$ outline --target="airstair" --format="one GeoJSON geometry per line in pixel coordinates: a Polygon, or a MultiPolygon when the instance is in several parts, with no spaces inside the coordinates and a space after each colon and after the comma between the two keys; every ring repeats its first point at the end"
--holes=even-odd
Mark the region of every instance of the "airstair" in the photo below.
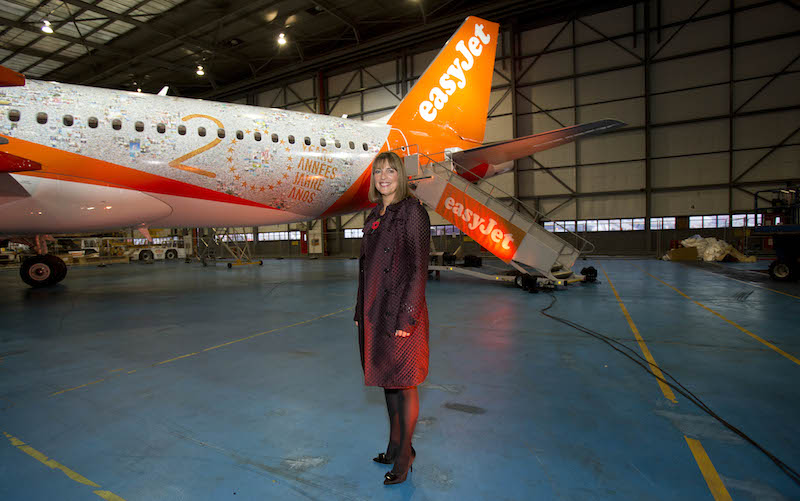
{"type": "Polygon", "coordinates": [[[591,242],[565,228],[559,227],[565,235],[572,235],[580,249],[537,223],[547,217],[486,180],[479,186],[460,176],[457,172],[458,166],[445,155],[444,161],[437,161],[427,155],[415,153],[405,156],[404,160],[417,198],[453,224],[487,250],[525,275],[530,274],[522,265],[531,267],[548,280],[559,282],[568,274],[582,252],[590,252],[595,248],[591,242]]]}

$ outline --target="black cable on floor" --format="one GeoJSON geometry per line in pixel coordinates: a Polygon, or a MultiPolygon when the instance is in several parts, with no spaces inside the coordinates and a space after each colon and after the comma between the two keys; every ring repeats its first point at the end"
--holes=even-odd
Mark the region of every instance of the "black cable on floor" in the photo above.
{"type": "Polygon", "coordinates": [[[669,386],[716,420],[728,429],[755,447],[765,455],[796,483],[800,486],[800,474],[743,432],[729,423],[714,412],[699,398],[681,384],[670,374],[661,367],[657,367],[665,376],[674,382],[674,384],[667,380],[654,374],[650,368],[650,363],[635,350],[624,344],[610,337],[585,327],[570,320],[547,313],[549,309],[553,307],[557,300],[556,295],[550,294],[552,301],[550,305],[540,311],[544,316],[564,324],[606,343],[613,349],[625,356],[643,368],[653,377],[669,386]],[[621,350],[617,345],[622,347],[630,353],[621,350]]]}

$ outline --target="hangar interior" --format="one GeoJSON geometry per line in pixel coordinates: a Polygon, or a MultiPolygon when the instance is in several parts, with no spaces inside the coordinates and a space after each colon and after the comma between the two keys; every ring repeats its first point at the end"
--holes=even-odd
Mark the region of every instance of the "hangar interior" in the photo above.
{"type": "MultiPolygon", "coordinates": [[[[0,499],[638,499],[800,499],[797,372],[800,368],[797,316],[800,288],[796,283],[771,281],[764,272],[776,255],[772,239],[755,234],[757,226],[790,222],[779,200],[800,187],[800,5],[794,0],[498,1],[419,0],[356,2],[345,0],[232,1],[188,0],[0,0],[0,64],[32,78],[156,94],[166,84],[171,95],[370,121],[387,116],[408,93],[466,15],[501,23],[484,143],[502,141],[602,119],[621,120],[624,127],[515,160],[511,171],[478,183],[509,194],[546,229],[573,243],[586,238],[593,246],[574,267],[596,266],[599,282],[576,284],[546,294],[526,295],[517,289],[448,273],[427,285],[431,322],[431,376],[421,387],[422,409],[414,443],[421,456],[407,482],[391,491],[378,484],[384,471],[368,460],[384,438],[383,396],[362,385],[357,343],[351,335],[358,258],[367,211],[294,223],[251,227],[150,229],[156,246],[178,245],[191,256],[231,257],[225,243],[262,264],[234,269],[167,260],[152,265],[71,266],[69,280],[55,289],[29,290],[19,282],[12,251],[0,275],[4,290],[0,344],[0,499]],[[657,260],[694,235],[720,239],[755,261],[736,263],[657,260]]],[[[505,265],[430,207],[431,243],[438,252],[480,255],[489,269],[505,265]]],[[[121,238],[139,261],[152,262],[152,242],[129,228],[116,232],[64,235],[64,243],[105,253],[121,238]]]]}

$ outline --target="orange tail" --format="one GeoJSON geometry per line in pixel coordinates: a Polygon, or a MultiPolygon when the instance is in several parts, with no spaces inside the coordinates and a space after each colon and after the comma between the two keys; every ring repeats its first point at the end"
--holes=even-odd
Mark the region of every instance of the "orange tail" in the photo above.
{"type": "Polygon", "coordinates": [[[393,127],[389,139],[389,149],[395,149],[406,145],[414,152],[413,144],[418,146],[419,152],[429,154],[441,152],[447,147],[471,148],[481,144],[484,136],[494,66],[499,25],[476,17],[468,17],[455,34],[447,43],[387,121],[393,127]]]}

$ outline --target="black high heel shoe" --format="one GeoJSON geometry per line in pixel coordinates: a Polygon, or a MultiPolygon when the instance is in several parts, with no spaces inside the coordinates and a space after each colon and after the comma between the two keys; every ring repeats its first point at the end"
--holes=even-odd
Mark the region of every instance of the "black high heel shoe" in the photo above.
{"type": "MultiPolygon", "coordinates": [[[[373,462],[374,461],[381,464],[394,464],[395,458],[393,455],[391,456],[387,453],[380,452],[377,457],[373,458],[373,462]]],[[[416,454],[412,445],[412,453],[416,454]]]]}
{"type": "Polygon", "coordinates": [[[397,474],[392,471],[387,472],[384,476],[384,485],[389,485],[401,483],[405,481],[409,472],[413,471],[413,463],[416,455],[412,446],[412,456],[410,461],[408,470],[407,470],[401,474],[397,474]]]}

